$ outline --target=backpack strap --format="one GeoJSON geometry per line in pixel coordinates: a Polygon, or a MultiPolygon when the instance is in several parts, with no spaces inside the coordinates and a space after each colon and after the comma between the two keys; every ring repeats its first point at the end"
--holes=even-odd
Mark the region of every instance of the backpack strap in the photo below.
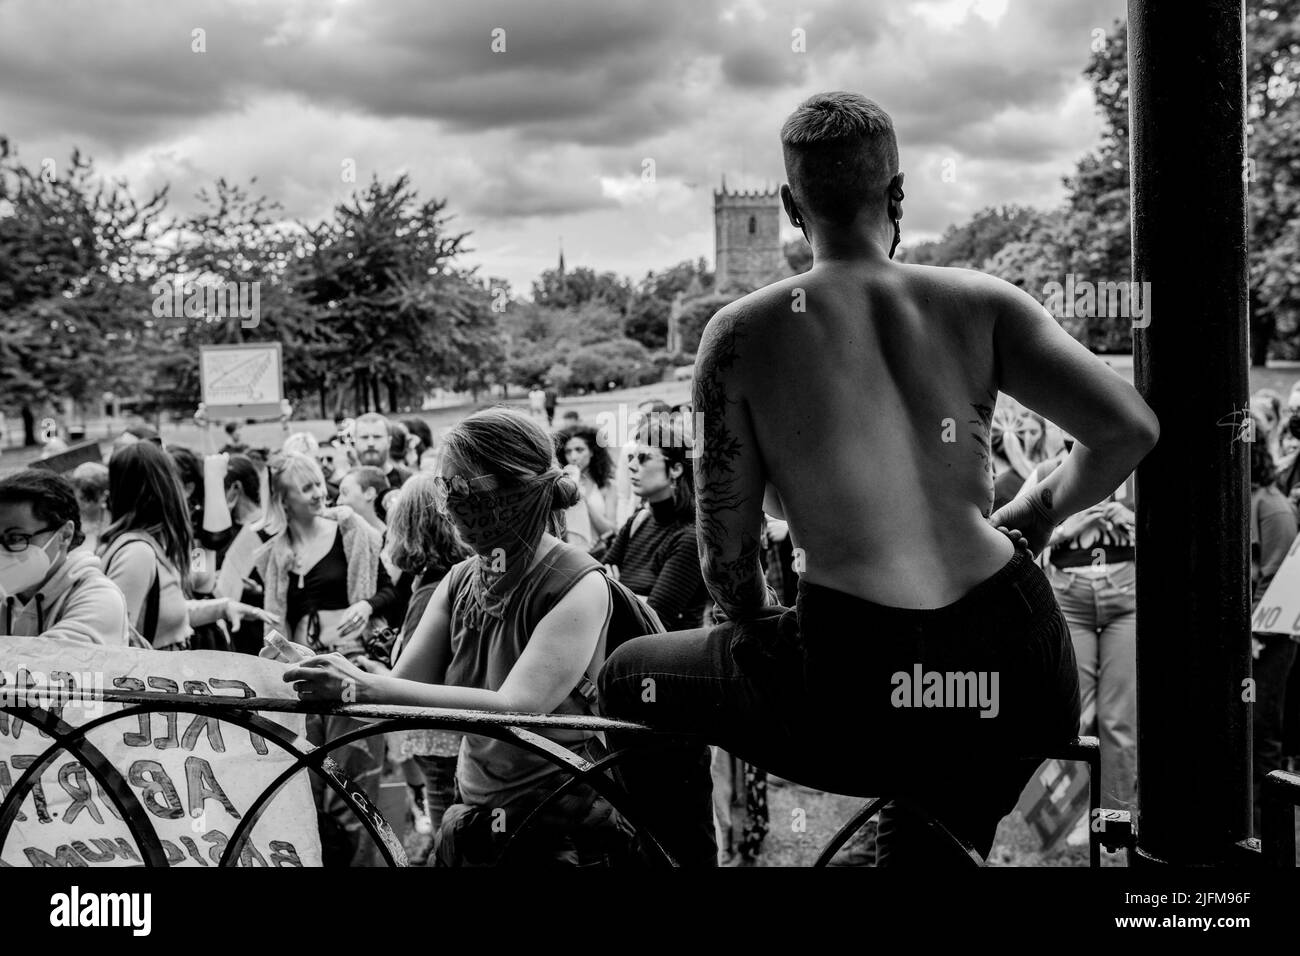
{"type": "MultiPolygon", "coordinates": [[[[603,565],[599,570],[607,583],[610,599],[610,605],[604,630],[605,660],[622,644],[635,637],[665,632],[665,628],[654,610],[644,603],[626,586],[610,578],[606,569],[603,565]]],[[[573,692],[595,711],[597,696],[597,687],[585,671],[573,692]]]]}

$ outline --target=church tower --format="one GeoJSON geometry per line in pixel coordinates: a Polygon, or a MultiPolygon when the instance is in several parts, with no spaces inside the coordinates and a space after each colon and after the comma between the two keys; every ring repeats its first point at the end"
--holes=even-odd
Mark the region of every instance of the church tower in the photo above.
{"type": "Polygon", "coordinates": [[[779,232],[783,208],[778,191],[727,191],[724,175],[721,190],[714,192],[716,288],[721,291],[730,285],[752,291],[788,274],[779,232]]]}

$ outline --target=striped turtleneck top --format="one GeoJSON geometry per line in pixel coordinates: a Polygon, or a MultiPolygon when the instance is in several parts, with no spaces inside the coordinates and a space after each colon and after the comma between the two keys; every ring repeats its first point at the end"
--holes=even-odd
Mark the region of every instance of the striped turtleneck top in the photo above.
{"type": "Polygon", "coordinates": [[[693,521],[678,514],[675,502],[670,499],[653,503],[635,514],[622,526],[602,560],[619,568],[619,581],[645,598],[669,631],[700,627],[708,595],[701,572],[696,532],[693,521]]]}

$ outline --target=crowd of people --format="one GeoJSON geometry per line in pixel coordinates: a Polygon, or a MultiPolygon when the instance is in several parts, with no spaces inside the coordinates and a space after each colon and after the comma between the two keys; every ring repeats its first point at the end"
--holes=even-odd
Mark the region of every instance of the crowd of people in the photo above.
{"type": "MultiPolygon", "coordinates": [[[[636,832],[599,791],[581,783],[548,800],[566,774],[532,751],[486,735],[412,732],[360,740],[335,757],[374,804],[386,762],[401,770],[414,829],[432,836],[427,861],[439,865],[616,865],[661,849],[686,866],[753,862],[767,834],[767,787],[792,784],[859,796],[887,794],[874,843],[846,846],[842,863],[864,848],[882,865],[947,866],[955,860],[934,819],[988,857],[997,827],[1042,761],[1081,731],[1100,736],[1103,806],[1133,810],[1136,798],[1135,507],[1132,473],[1159,440],[1160,422],[1135,389],[1079,344],[1024,289],[969,271],[895,265],[904,192],[892,119],[856,93],[822,93],[800,105],[780,133],[788,176],[781,202],[813,248],[813,268],[717,312],[699,341],[693,407],[646,402],[629,432],[616,435],[569,412],[556,428],[554,389],[537,384],[525,413],[498,406],[473,413],[435,439],[423,423],[363,414],[326,440],[292,433],[277,452],[248,448],[236,423],[222,452],[202,457],[139,429],[121,435],[108,461],[62,476],[31,469],[0,478],[2,632],[171,650],[212,649],[276,659],[300,699],[618,718],[644,723],[678,737],[546,727],[538,732],[587,759],[627,750],[616,772],[641,828],[636,832]],[[921,673],[991,678],[993,700],[931,703],[921,673]],[[976,430],[936,441],[935,423],[969,418],[976,430]],[[790,321],[791,282],[817,306],[790,321]],[[918,687],[900,696],[896,679],[916,673],[918,687]]],[[[1252,577],[1258,601],[1296,536],[1300,484],[1300,387],[1287,403],[1261,392],[1252,403],[1252,577]]],[[[1256,633],[1256,777],[1296,753],[1291,635],[1256,633]]],[[[314,791],[326,865],[367,865],[377,852],[336,797],[314,791]]],[[[356,720],[329,714],[308,721],[309,740],[335,738],[356,720]]]]}
{"type": "MultiPolygon", "coordinates": [[[[357,674],[500,694],[496,708],[595,714],[594,682],[603,659],[610,600],[598,577],[618,583],[648,610],[654,631],[698,627],[714,618],[697,547],[688,408],[650,399],[634,412],[625,444],[570,410],[561,423],[498,408],[471,415],[436,441],[423,420],[391,421],[376,413],[338,420],[328,441],[296,431],[275,452],[245,444],[241,422],[229,422],[220,452],[202,456],[143,427],[122,433],[103,463],[87,461],[65,475],[28,468],[0,479],[0,513],[10,566],[3,575],[4,632],[173,651],[212,650],[274,657],[291,663],[337,653],[357,674]],[[457,517],[457,504],[504,488],[527,505],[508,526],[493,525],[488,535],[457,517]],[[511,574],[474,567],[474,554],[501,555],[511,574]]],[[[464,866],[493,861],[501,848],[490,825],[492,808],[527,806],[557,782],[555,769],[500,742],[443,731],[408,731],[357,741],[334,754],[346,773],[375,802],[385,770],[403,776],[411,828],[430,839],[416,843],[416,860],[464,866]]],[[[549,808],[531,845],[514,852],[577,862],[612,860],[627,828],[613,809],[588,788],[549,808]]],[[[766,773],[716,749],[717,824],[722,863],[752,864],[767,832],[766,773]]],[[[358,820],[313,776],[325,860],[329,865],[371,865],[379,858],[358,820]]],[[[794,601],[788,542],[783,556],[774,531],[770,562],[781,598],[794,601]]],[[[311,716],[307,738],[317,744],[358,726],[352,718],[311,716]]],[[[555,739],[590,755],[602,751],[597,734],[556,731],[555,739]]]]}

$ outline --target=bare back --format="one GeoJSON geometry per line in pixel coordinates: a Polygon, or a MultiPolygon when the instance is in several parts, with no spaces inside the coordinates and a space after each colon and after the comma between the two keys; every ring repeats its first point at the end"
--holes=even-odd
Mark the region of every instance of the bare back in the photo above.
{"type": "Polygon", "coordinates": [[[731,379],[745,401],[768,482],[767,510],[784,512],[809,581],[895,607],[928,608],[949,605],[1002,567],[1014,552],[1010,541],[987,522],[993,494],[988,442],[990,422],[998,389],[994,342],[996,313],[986,277],[964,270],[890,264],[885,267],[832,262],[760,290],[737,304],[744,341],[731,379]],[[801,289],[805,311],[796,311],[801,289]]]}

